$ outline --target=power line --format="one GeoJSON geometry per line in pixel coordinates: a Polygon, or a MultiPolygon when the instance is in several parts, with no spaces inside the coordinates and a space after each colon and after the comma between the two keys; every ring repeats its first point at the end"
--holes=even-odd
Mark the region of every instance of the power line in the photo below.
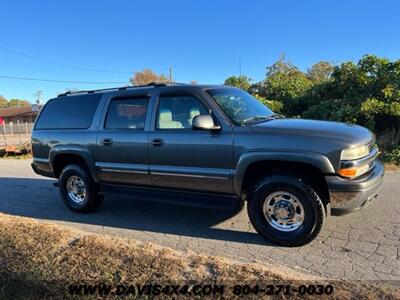
{"type": "Polygon", "coordinates": [[[73,83],[92,84],[128,84],[128,82],[114,81],[106,82],[108,81],[85,81],[67,80],[49,79],[41,78],[21,77],[14,76],[0,75],[0,78],[6,79],[25,80],[34,81],[49,82],[68,83],[73,83]]]}
{"type": "Polygon", "coordinates": [[[43,62],[56,65],[72,68],[87,71],[105,73],[126,74],[132,74],[132,72],[126,71],[114,71],[110,70],[98,69],[91,68],[75,65],[58,62],[38,57],[34,56],[18,51],[4,47],[0,46],[0,50],[1,50],[32,59],[43,62]]]}

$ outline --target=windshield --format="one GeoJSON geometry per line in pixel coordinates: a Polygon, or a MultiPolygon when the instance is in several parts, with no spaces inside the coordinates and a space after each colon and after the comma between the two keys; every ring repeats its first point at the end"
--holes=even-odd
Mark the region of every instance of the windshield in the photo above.
{"type": "Polygon", "coordinates": [[[243,90],[230,88],[219,88],[217,89],[211,89],[207,90],[208,94],[215,100],[225,113],[235,125],[245,125],[250,123],[263,121],[275,118],[276,115],[266,106],[259,101],[254,97],[243,90]]]}

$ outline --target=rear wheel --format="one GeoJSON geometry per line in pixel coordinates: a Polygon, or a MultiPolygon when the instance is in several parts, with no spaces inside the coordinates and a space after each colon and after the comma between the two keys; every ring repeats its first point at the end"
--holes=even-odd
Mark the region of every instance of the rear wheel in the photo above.
{"type": "Polygon", "coordinates": [[[75,212],[89,212],[94,210],[99,207],[103,200],[103,196],[97,194],[97,187],[88,173],[85,169],[78,165],[67,165],[62,171],[59,180],[59,189],[61,197],[65,205],[71,210],[75,212]]]}
{"type": "Polygon", "coordinates": [[[275,243],[286,246],[299,246],[304,245],[312,241],[320,232],[326,220],[326,211],[322,201],[313,189],[299,178],[287,176],[268,176],[260,181],[253,189],[250,195],[248,205],[248,212],[250,220],[257,232],[267,239],[275,243]]]}

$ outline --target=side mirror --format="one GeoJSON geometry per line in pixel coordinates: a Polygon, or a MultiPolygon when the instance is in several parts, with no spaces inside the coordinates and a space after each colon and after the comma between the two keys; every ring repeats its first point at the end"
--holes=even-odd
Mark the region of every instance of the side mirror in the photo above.
{"type": "Polygon", "coordinates": [[[214,121],[211,115],[198,115],[193,118],[192,127],[195,130],[208,130],[213,131],[220,130],[221,128],[221,126],[217,125],[214,124],[214,121]]]}

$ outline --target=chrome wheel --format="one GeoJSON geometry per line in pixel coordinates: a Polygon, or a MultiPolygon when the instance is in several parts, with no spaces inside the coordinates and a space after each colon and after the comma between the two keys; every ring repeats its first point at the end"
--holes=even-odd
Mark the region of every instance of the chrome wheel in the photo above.
{"type": "Polygon", "coordinates": [[[265,200],[263,206],[263,211],[265,218],[270,225],[274,228],[281,231],[288,232],[293,231],[300,227],[304,220],[305,215],[303,206],[296,196],[288,192],[282,191],[278,191],[269,195],[265,200]]]}
{"type": "Polygon", "coordinates": [[[67,192],[70,199],[77,204],[82,204],[86,199],[87,194],[85,182],[79,177],[74,175],[68,179],[67,184],[67,192]]]}

